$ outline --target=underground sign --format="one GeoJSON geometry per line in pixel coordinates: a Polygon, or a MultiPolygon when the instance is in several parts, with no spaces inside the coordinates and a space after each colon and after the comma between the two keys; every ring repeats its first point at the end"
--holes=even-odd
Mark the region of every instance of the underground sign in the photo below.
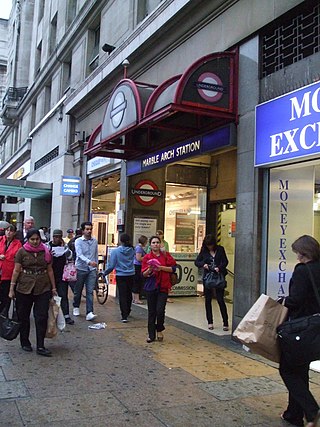
{"type": "Polygon", "coordinates": [[[157,185],[152,181],[148,180],[142,180],[137,183],[134,188],[131,189],[131,193],[135,198],[139,204],[146,206],[150,206],[157,202],[158,198],[163,196],[163,192],[162,191],[158,189],[157,185]]]}

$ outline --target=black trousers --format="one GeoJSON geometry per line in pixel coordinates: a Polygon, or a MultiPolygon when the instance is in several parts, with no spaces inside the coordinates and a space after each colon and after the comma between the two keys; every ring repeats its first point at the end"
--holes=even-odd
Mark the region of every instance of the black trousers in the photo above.
{"type": "Polygon", "coordinates": [[[122,319],[127,319],[131,311],[132,299],[132,292],[134,279],[134,275],[128,276],[120,276],[116,275],[116,282],[118,290],[120,310],[122,319]]]}
{"type": "Polygon", "coordinates": [[[168,294],[164,292],[159,292],[159,290],[155,290],[153,291],[146,291],[148,310],[148,335],[151,340],[154,340],[156,337],[156,332],[161,332],[166,329],[164,325],[165,317],[165,310],[168,294]]]}
{"type": "MultiPolygon", "coordinates": [[[[228,317],[227,308],[224,299],[224,289],[217,289],[215,290],[216,294],[216,297],[220,310],[223,322],[223,326],[228,326],[228,317]]],[[[213,296],[213,292],[211,289],[207,289],[204,285],[205,306],[206,312],[206,316],[208,324],[213,324],[212,300],[213,296]]]]}
{"type": "Polygon", "coordinates": [[[66,282],[61,279],[62,280],[56,280],[56,284],[58,296],[61,297],[61,308],[64,315],[65,316],[69,315],[69,309],[68,290],[68,282],[66,282]]]}
{"type": "Polygon", "coordinates": [[[282,354],[280,359],[279,372],[289,392],[288,406],[284,416],[293,423],[297,423],[298,424],[303,421],[303,417],[305,416],[308,422],[312,422],[317,414],[319,407],[309,389],[309,364],[306,364],[298,366],[293,365],[286,359],[284,354],[282,354]]]}
{"type": "Polygon", "coordinates": [[[8,306],[10,302],[9,293],[11,280],[2,280],[0,284],[0,313],[2,312],[4,308],[8,306]]]}
{"type": "Polygon", "coordinates": [[[144,284],[144,279],[141,273],[141,265],[135,265],[135,273],[133,287],[132,292],[140,295],[144,284]]]}
{"type": "Polygon", "coordinates": [[[39,295],[27,294],[23,294],[16,291],[16,305],[18,318],[21,323],[20,332],[20,340],[21,346],[30,346],[31,344],[29,339],[30,329],[30,316],[32,307],[33,305],[33,312],[36,330],[36,344],[38,349],[44,347],[44,342],[47,326],[49,305],[49,301],[51,296],[51,290],[39,295]]]}

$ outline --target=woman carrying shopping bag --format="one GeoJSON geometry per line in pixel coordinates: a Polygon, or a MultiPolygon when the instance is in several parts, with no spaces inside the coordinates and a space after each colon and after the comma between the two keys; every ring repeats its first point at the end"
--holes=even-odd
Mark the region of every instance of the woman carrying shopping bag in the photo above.
{"type": "Polygon", "coordinates": [[[20,341],[22,349],[27,352],[32,352],[32,347],[29,339],[30,329],[30,315],[32,307],[35,321],[36,331],[36,340],[37,354],[43,356],[49,357],[52,355],[51,351],[44,347],[44,341],[47,328],[49,302],[52,295],[57,297],[57,293],[52,266],[52,257],[47,247],[41,241],[40,231],[36,229],[29,229],[26,236],[27,241],[17,253],[15,259],[15,264],[10,286],[9,297],[16,298],[18,318],[21,323],[20,332],[20,341]]]}

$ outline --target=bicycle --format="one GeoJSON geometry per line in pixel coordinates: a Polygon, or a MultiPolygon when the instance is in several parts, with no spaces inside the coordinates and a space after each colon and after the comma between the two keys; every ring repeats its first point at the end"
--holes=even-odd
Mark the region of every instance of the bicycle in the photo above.
{"type": "Polygon", "coordinates": [[[105,303],[108,297],[109,283],[108,278],[103,274],[105,273],[101,272],[99,273],[98,273],[96,282],[95,286],[95,290],[98,302],[102,305],[105,303]]]}

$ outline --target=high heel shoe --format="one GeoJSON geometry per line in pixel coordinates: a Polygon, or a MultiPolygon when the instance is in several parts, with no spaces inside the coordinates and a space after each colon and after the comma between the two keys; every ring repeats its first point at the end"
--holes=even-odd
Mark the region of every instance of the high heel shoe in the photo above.
{"type": "Polygon", "coordinates": [[[162,333],[163,332],[158,332],[157,335],[157,340],[159,341],[163,341],[164,337],[162,333]]]}

